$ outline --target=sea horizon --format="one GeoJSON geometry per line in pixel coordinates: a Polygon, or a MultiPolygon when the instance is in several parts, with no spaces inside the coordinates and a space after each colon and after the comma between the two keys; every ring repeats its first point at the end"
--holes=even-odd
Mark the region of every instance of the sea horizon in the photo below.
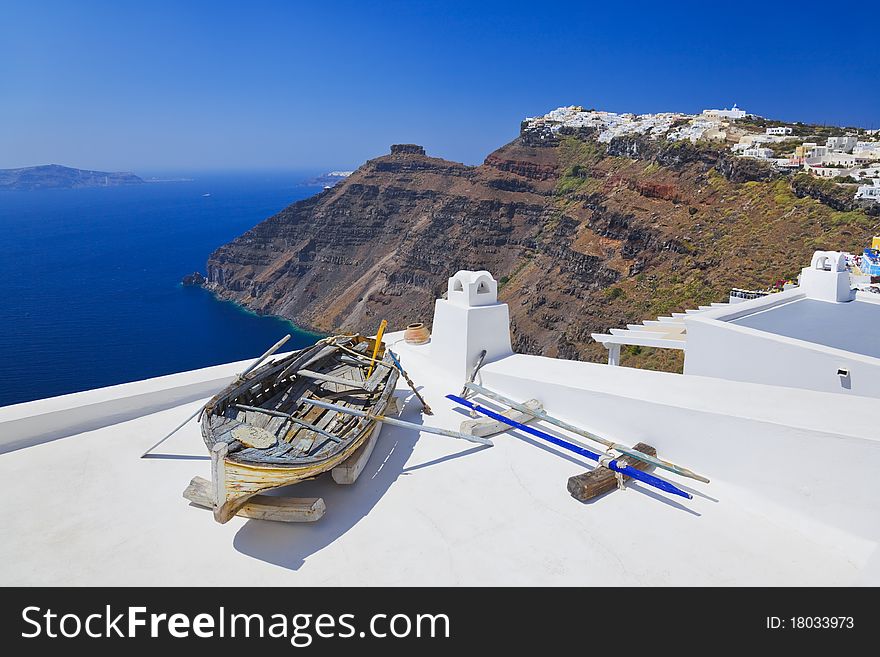
{"type": "Polygon", "coordinates": [[[120,187],[10,191],[0,194],[0,226],[9,237],[0,248],[0,272],[9,292],[0,307],[0,320],[6,328],[0,336],[0,406],[14,404],[255,357],[288,332],[293,336],[285,349],[309,345],[318,336],[283,318],[256,313],[200,287],[183,286],[180,278],[195,271],[205,272],[206,260],[212,251],[288,205],[319,192],[322,187],[305,184],[322,170],[196,171],[148,170],[134,172],[145,179],[162,177],[169,181],[120,187]]]}

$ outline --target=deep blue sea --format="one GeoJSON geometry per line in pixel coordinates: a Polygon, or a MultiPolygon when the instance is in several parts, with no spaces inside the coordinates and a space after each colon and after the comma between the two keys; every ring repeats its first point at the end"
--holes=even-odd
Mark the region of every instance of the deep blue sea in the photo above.
{"type": "Polygon", "coordinates": [[[204,273],[207,256],[216,248],[292,202],[314,194],[321,189],[299,186],[308,173],[190,175],[192,181],[160,182],[121,188],[0,192],[0,406],[258,356],[288,331],[294,336],[284,349],[307,345],[316,338],[277,318],[256,316],[231,303],[219,301],[201,288],[183,287],[179,282],[183,275],[197,270],[204,273]]]}

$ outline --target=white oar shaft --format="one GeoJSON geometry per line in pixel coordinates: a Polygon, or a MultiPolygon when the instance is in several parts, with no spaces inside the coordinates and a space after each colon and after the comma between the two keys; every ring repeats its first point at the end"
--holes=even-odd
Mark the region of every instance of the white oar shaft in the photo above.
{"type": "Polygon", "coordinates": [[[639,460],[686,477],[694,479],[709,484],[709,479],[697,474],[686,468],[641,452],[621,444],[606,439],[602,437],[553,417],[544,411],[537,411],[514,401],[474,383],[466,383],[466,388],[531,416],[599,443],[639,460]]]}
{"type": "MultiPolygon", "coordinates": [[[[291,334],[287,334],[277,342],[237,377],[239,380],[243,378],[267,358],[273,354],[291,338],[291,334]]],[[[164,442],[204,410],[205,406],[202,406],[188,417],[170,432],[144,452],[140,458],[144,458],[153,450],[164,442]]]]}
{"type": "Polygon", "coordinates": [[[298,403],[312,405],[346,414],[369,419],[391,425],[414,430],[461,439],[476,443],[492,446],[492,441],[486,438],[462,433],[445,429],[417,424],[383,416],[314,399],[301,398],[298,403]]]}
{"type": "Polygon", "coordinates": [[[260,364],[267,358],[273,354],[291,338],[291,334],[287,334],[277,342],[251,365],[239,375],[239,378],[243,378],[260,364]]]}
{"type": "Polygon", "coordinates": [[[143,458],[173,435],[194,418],[202,412],[204,406],[200,406],[194,413],[189,416],[161,439],[146,450],[140,457],[143,458]]]}

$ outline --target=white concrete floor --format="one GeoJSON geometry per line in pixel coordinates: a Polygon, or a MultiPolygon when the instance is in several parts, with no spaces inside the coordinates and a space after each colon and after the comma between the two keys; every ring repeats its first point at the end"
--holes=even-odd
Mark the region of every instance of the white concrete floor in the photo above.
{"type": "MultiPolygon", "coordinates": [[[[694,500],[675,499],[634,485],[585,505],[572,499],[566,489],[567,478],[593,465],[535,442],[517,433],[498,435],[493,448],[386,426],[358,483],[348,487],[335,485],[328,475],[290,488],[290,495],[325,498],[327,514],[315,524],[285,524],[236,518],[222,526],[215,523],[209,511],[189,505],[180,495],[193,475],[210,478],[210,463],[196,423],[192,421],[148,459],[139,459],[140,453],[200,405],[194,402],[97,430],[0,455],[0,471],[5,493],[0,512],[0,585],[606,585],[765,585],[850,584],[858,581],[861,567],[851,555],[870,553],[874,546],[854,544],[837,550],[812,529],[802,532],[730,482],[715,479],[708,487],[694,482],[694,500]]],[[[459,390],[433,376],[415,358],[406,364],[436,412],[423,423],[454,428],[465,417],[442,395],[459,390]]],[[[422,422],[417,401],[401,389],[408,401],[401,419],[422,422]]]]}

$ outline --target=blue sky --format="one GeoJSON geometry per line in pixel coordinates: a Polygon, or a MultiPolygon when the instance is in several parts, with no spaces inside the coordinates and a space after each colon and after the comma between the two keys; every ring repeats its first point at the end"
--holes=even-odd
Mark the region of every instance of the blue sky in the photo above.
{"type": "Polygon", "coordinates": [[[53,2],[0,0],[0,168],[56,162],[86,168],[143,171],[349,168],[386,151],[393,142],[421,142],[434,155],[474,164],[517,134],[520,119],[571,103],[617,111],[698,111],[735,102],[749,111],[782,119],[880,127],[880,72],[876,41],[859,23],[864,7],[830,12],[827,4],[648,3],[530,2],[195,2],[53,2]]]}

